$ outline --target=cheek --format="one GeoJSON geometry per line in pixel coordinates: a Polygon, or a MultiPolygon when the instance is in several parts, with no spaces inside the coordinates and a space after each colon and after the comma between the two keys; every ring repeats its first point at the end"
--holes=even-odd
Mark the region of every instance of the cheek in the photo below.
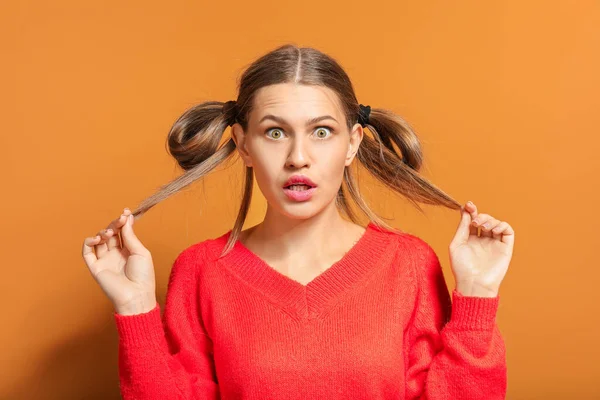
{"type": "Polygon", "coordinates": [[[277,179],[279,178],[282,165],[274,156],[264,156],[262,157],[254,157],[252,162],[253,166],[253,170],[257,183],[263,192],[267,191],[271,191],[276,187],[278,183],[277,179]]]}
{"type": "Polygon", "coordinates": [[[343,149],[337,148],[332,148],[325,153],[319,156],[319,170],[322,172],[318,175],[321,175],[329,180],[337,181],[343,177],[344,167],[345,169],[346,155],[347,151],[343,149]]]}

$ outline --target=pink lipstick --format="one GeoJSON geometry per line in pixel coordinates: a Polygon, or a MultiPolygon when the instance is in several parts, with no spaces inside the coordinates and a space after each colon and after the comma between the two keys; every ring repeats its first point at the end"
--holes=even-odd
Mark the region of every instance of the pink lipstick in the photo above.
{"type": "Polygon", "coordinates": [[[284,192],[291,200],[298,201],[305,201],[310,199],[315,191],[317,186],[312,180],[306,176],[302,175],[293,175],[284,183],[283,188],[284,192]]]}

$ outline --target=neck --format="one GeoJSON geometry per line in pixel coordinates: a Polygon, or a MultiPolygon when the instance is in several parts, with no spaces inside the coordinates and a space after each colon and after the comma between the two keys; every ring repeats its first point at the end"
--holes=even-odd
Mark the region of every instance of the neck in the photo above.
{"type": "Polygon", "coordinates": [[[279,260],[286,260],[292,263],[296,260],[323,260],[346,250],[349,245],[359,237],[357,225],[344,219],[335,207],[306,219],[291,219],[268,208],[264,221],[260,224],[250,229],[245,239],[247,243],[267,258],[279,260]]]}

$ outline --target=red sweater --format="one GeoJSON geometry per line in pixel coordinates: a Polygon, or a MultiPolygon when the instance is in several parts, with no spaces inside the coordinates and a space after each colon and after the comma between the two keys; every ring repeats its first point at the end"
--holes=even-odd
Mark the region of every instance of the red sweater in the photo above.
{"type": "Polygon", "coordinates": [[[305,286],[276,271],[238,240],[232,252],[218,260],[219,254],[231,232],[191,245],[177,256],[170,275],[162,320],[159,306],[147,313],[127,316],[114,313],[119,338],[119,366],[120,388],[124,400],[177,399],[445,399],[504,399],[507,385],[505,346],[495,320],[499,299],[463,296],[454,289],[451,302],[438,257],[427,243],[414,235],[389,231],[370,223],[363,236],[342,258],[305,286]]]}

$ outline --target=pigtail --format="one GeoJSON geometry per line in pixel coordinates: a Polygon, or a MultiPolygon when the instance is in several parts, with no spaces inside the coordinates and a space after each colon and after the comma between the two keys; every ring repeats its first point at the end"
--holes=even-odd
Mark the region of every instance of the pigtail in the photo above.
{"type": "MultiPolygon", "coordinates": [[[[358,159],[368,172],[391,189],[407,198],[419,211],[423,212],[418,203],[444,206],[453,209],[460,209],[461,205],[450,196],[423,177],[418,172],[423,164],[423,156],[419,139],[408,123],[398,115],[388,110],[376,108],[371,111],[366,127],[372,133],[373,138],[365,135],[357,153],[358,159]]],[[[350,191],[350,193],[358,193],[358,189],[350,191]]]]}
{"type": "Polygon", "coordinates": [[[227,127],[232,118],[232,109],[227,107],[228,103],[209,101],[194,106],[185,111],[174,123],[167,137],[166,144],[168,153],[174,157],[180,167],[185,171],[182,175],[170,182],[160,187],[157,192],[144,200],[133,212],[134,216],[141,215],[158,203],[166,199],[212,171],[219,165],[233,155],[236,146],[232,138],[219,147],[219,144],[227,127]]]}

